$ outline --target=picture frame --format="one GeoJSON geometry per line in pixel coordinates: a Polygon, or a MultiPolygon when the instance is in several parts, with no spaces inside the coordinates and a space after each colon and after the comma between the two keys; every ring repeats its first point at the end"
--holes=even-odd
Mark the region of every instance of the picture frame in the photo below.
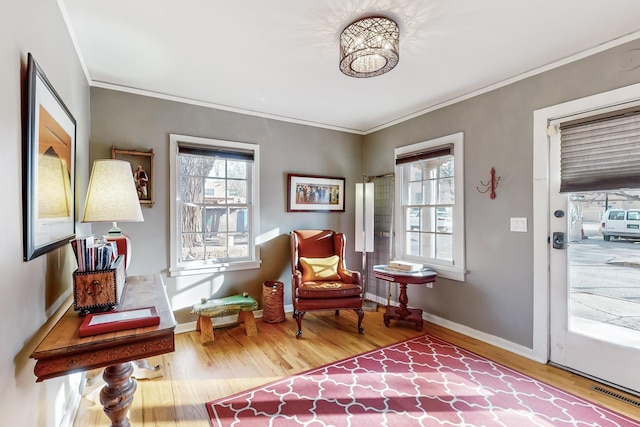
{"type": "Polygon", "coordinates": [[[288,174],[288,197],[287,212],[345,212],[345,178],[313,175],[308,175],[288,174]]]}
{"type": "Polygon", "coordinates": [[[138,197],[141,204],[153,207],[154,202],[153,193],[154,186],[153,175],[154,154],[153,149],[146,151],[142,151],[126,149],[122,149],[112,146],[112,159],[124,160],[130,164],[138,192],[138,197]]]}
{"type": "Polygon", "coordinates": [[[30,52],[27,64],[26,101],[26,115],[23,148],[23,220],[24,260],[28,261],[66,244],[75,237],[76,208],[75,203],[75,162],[76,140],[76,121],[30,52]]]}

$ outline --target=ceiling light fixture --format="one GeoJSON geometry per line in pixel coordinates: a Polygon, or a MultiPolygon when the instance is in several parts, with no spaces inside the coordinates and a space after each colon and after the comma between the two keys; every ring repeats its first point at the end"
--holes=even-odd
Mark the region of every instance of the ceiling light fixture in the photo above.
{"type": "Polygon", "coordinates": [[[397,65],[399,58],[399,32],[398,25],[393,21],[384,17],[377,16],[360,19],[347,26],[340,35],[340,70],[348,76],[360,78],[372,77],[384,74],[391,70],[397,65]]]}

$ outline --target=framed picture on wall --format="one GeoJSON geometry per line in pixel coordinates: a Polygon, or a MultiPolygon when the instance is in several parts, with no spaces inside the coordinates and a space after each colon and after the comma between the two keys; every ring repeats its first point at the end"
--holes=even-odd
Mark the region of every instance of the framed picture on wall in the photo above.
{"type": "Polygon", "coordinates": [[[135,182],[139,200],[142,205],[148,205],[152,207],[154,203],[153,194],[154,185],[153,178],[153,162],[154,156],[153,149],[148,151],[144,151],[121,149],[112,146],[112,159],[115,159],[127,161],[131,166],[132,174],[135,182]]]}
{"type": "Polygon", "coordinates": [[[302,212],[309,211],[316,212],[345,211],[344,199],[345,195],[345,178],[321,176],[288,174],[288,202],[287,211],[292,212],[302,212]]]}
{"type": "Polygon", "coordinates": [[[23,220],[24,260],[28,261],[65,244],[75,237],[75,163],[76,121],[32,55],[29,52],[27,68],[27,107],[25,125],[23,153],[23,220]]]}

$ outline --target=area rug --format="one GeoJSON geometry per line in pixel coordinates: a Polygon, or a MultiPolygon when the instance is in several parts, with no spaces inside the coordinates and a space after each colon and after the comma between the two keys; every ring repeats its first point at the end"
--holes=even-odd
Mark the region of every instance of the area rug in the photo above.
{"type": "Polygon", "coordinates": [[[487,359],[429,335],[425,335],[273,382],[266,385],[207,403],[207,408],[212,426],[273,426],[277,427],[300,426],[316,427],[331,426],[373,427],[450,426],[502,426],[506,427],[543,426],[592,426],[605,427],[640,426],[640,423],[487,359]]]}

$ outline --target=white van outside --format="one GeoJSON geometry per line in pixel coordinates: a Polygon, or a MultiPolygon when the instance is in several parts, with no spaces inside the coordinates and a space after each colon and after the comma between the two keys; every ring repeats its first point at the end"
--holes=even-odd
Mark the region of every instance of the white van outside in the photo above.
{"type": "Polygon", "coordinates": [[[611,237],[618,238],[640,238],[640,210],[638,209],[631,210],[615,209],[610,209],[605,212],[601,224],[600,230],[605,241],[609,241],[611,237]]]}

